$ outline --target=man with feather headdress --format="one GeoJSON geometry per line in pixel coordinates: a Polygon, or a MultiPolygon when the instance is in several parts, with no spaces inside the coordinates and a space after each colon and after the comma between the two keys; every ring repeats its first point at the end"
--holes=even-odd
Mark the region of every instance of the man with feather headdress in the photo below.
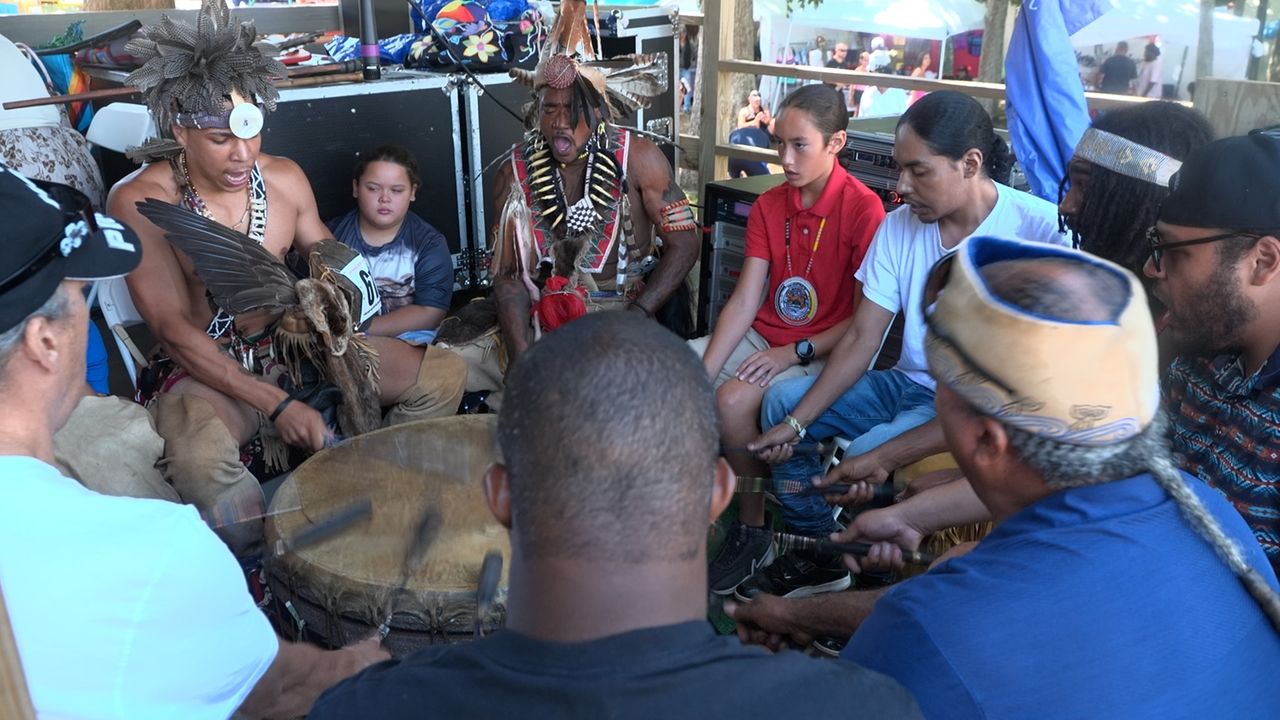
{"type": "MultiPolygon", "coordinates": [[[[113,187],[108,207],[138,232],[146,251],[144,262],[127,278],[132,299],[172,363],[162,363],[150,383],[157,430],[166,441],[165,474],[182,497],[224,524],[263,512],[259,482],[240,464],[240,446],[256,438],[262,442],[268,472],[283,470],[286,445],[314,452],[331,440],[333,424],[346,436],[374,429],[383,422],[379,405],[392,405],[387,422],[454,414],[462,393],[466,365],[447,351],[413,347],[392,338],[362,338],[353,329],[376,313],[377,291],[361,271],[359,258],[336,242],[321,221],[307,178],[293,161],[260,153],[263,109],[273,109],[278,93],[269,81],[284,74],[282,66],[253,47],[252,23],[233,24],[225,3],[205,0],[194,27],[164,17],[130,44],[130,52],[146,61],[127,81],[141,88],[158,127],[171,130],[172,137],[150,142],[137,153],[151,162],[113,187]],[[282,264],[290,248],[298,251],[312,278],[300,281],[282,264]]],[[[223,537],[239,552],[260,536],[260,521],[230,524],[223,537]]]]}
{"type": "Polygon", "coordinates": [[[509,360],[513,360],[540,334],[594,309],[623,308],[657,316],[678,332],[690,330],[687,297],[679,291],[699,252],[697,226],[686,197],[676,183],[671,166],[656,144],[612,123],[618,109],[635,110],[666,89],[666,55],[628,55],[605,61],[592,45],[584,0],[565,0],[534,71],[513,70],[512,75],[536,91],[527,120],[528,132],[500,168],[494,191],[504,201],[493,239],[496,295],[501,329],[509,360]]]}

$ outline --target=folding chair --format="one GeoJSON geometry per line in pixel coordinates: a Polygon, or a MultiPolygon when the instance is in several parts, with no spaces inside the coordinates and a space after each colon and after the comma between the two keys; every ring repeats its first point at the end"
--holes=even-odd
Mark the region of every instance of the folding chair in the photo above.
{"type": "Polygon", "coordinates": [[[137,386],[139,369],[148,366],[146,358],[139,350],[128,334],[127,328],[143,322],[131,298],[125,279],[122,277],[96,281],[94,286],[99,306],[114,338],[118,350],[131,382],[136,390],[137,386]]]}

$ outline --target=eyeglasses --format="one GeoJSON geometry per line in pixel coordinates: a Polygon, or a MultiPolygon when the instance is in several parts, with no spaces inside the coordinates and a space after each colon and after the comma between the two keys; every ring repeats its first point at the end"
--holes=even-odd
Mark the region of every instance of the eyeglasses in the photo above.
{"type": "Polygon", "coordinates": [[[1237,231],[1184,241],[1168,242],[1161,242],[1161,236],[1154,225],[1146,231],[1146,237],[1150,250],[1153,266],[1157,272],[1162,272],[1162,259],[1163,251],[1169,249],[1211,243],[1239,237],[1257,240],[1264,236],[1253,232],[1237,231]]]}

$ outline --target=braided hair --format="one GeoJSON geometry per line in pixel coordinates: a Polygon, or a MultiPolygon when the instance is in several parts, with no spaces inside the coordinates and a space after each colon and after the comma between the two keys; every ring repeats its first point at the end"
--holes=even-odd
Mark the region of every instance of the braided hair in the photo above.
{"type": "MultiPolygon", "coordinates": [[[[1172,499],[1195,532],[1206,541],[1243,584],[1275,628],[1280,632],[1280,596],[1247,561],[1240,547],[1231,539],[1189,486],[1175,464],[1168,438],[1168,418],[1158,410],[1150,425],[1131,439],[1104,446],[1088,447],[1064,442],[1001,422],[1012,448],[1051,488],[1061,489],[1105,483],[1149,472],[1172,499]]],[[[1003,261],[989,264],[980,270],[992,294],[1029,312],[1066,321],[1087,322],[1114,315],[1118,304],[1126,303],[1127,288],[1116,285],[1113,271],[1081,263],[1071,263],[1069,270],[1079,282],[1069,282],[1064,273],[1056,276],[1037,273],[1051,264],[1066,269],[1068,260],[1029,259],[1003,261]]]]}
{"type": "MultiPolygon", "coordinates": [[[[1150,253],[1145,237],[1146,230],[1155,224],[1161,205],[1169,192],[1167,188],[1129,177],[1095,165],[1071,231],[1074,245],[1087,252],[1119,264],[1142,278],[1144,265],[1150,253]]],[[[1106,113],[1093,123],[1093,127],[1116,135],[1180,160],[1213,139],[1212,128],[1199,112],[1176,103],[1153,101],[1106,113]]],[[[1059,200],[1066,196],[1067,180],[1064,176],[1060,186],[1059,200]]],[[[1060,231],[1067,231],[1065,218],[1060,218],[1060,231]]]]}
{"type": "Polygon", "coordinates": [[[1158,412],[1150,425],[1140,434],[1125,442],[1103,447],[1084,447],[1061,442],[1004,424],[1010,444],[1026,464],[1043,477],[1050,487],[1060,489],[1098,484],[1149,472],[1175,503],[1195,533],[1205,540],[1219,557],[1240,580],[1275,628],[1280,632],[1280,596],[1256,569],[1249,565],[1240,546],[1228,536],[1189,485],[1174,461],[1167,436],[1168,420],[1163,412],[1158,412]]]}

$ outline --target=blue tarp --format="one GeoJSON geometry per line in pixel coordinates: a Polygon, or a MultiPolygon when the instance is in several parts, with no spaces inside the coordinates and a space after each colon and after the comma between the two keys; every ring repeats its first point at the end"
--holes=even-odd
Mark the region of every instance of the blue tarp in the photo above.
{"type": "Polygon", "coordinates": [[[1105,0],[1026,0],[1018,14],[1006,59],[1006,91],[1009,108],[1009,128],[1014,151],[1035,195],[1057,203],[1059,186],[1075,146],[1090,123],[1070,35],[1111,8],[1105,0]]]}

